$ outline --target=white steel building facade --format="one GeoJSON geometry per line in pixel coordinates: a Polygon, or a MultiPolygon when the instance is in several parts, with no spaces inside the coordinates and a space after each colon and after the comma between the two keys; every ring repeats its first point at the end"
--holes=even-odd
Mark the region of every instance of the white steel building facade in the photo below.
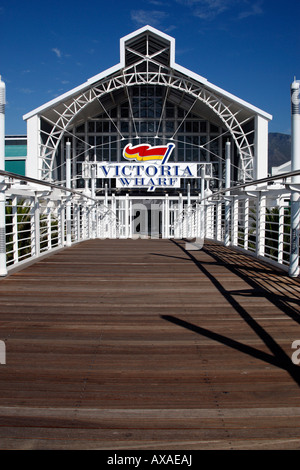
{"type": "MultiPolygon", "coordinates": [[[[102,163],[114,165],[124,162],[124,149],[146,144],[152,147],[165,146],[173,142],[173,150],[169,158],[168,163],[198,164],[197,175],[186,175],[173,187],[165,181],[155,188],[155,194],[174,194],[185,193],[187,186],[195,194],[200,191],[202,177],[207,180],[206,184],[212,190],[225,186],[225,142],[231,142],[231,172],[230,177],[231,183],[266,177],[268,160],[268,122],[272,118],[269,114],[216,86],[203,77],[175,63],[175,39],[148,25],[120,39],[120,63],[89,79],[81,85],[23,116],[27,123],[27,136],[28,140],[26,170],[27,176],[53,182],[66,183],[66,142],[71,142],[71,184],[74,189],[86,188],[92,184],[84,175],[84,163],[102,163]]],[[[112,191],[134,195],[149,194],[147,188],[140,185],[123,186],[113,178],[102,179],[98,174],[95,181],[96,193],[100,195],[105,185],[112,191]]]]}

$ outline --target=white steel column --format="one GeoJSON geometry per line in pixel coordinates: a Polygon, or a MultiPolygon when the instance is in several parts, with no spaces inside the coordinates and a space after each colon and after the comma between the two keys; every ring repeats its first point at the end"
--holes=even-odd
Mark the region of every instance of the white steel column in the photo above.
{"type": "Polygon", "coordinates": [[[165,203],[163,200],[161,204],[162,212],[161,210],[162,218],[162,237],[164,240],[165,236],[165,203]]]}
{"type": "MultiPolygon", "coordinates": [[[[6,200],[5,193],[5,184],[4,177],[0,175],[0,276],[4,276],[7,274],[6,259],[6,243],[5,214],[5,204],[6,200]]],[[[0,170],[5,170],[5,98],[5,83],[0,79],[0,170]]]]}
{"type": "MultiPolygon", "coordinates": [[[[66,203],[66,246],[71,246],[71,196],[70,192],[67,196],[66,203]]],[[[71,188],[71,144],[68,140],[68,142],[66,142],[66,186],[67,188],[71,188]]]]}
{"type": "MultiPolygon", "coordinates": [[[[230,244],[230,214],[231,204],[229,199],[230,192],[226,190],[225,197],[225,229],[224,242],[225,246],[229,246],[230,244]]],[[[231,145],[229,141],[227,141],[225,145],[225,188],[230,188],[231,182],[231,157],[230,159],[231,151],[231,145]]]]}
{"type": "Polygon", "coordinates": [[[39,199],[37,193],[38,192],[35,192],[34,205],[34,227],[35,247],[35,251],[34,255],[38,257],[40,254],[40,208],[39,199]]]}
{"type": "Polygon", "coordinates": [[[283,259],[284,239],[284,209],[285,211],[284,205],[284,201],[282,197],[280,197],[279,200],[279,213],[278,240],[278,260],[276,260],[280,263],[283,263],[283,259]]]}
{"type": "Polygon", "coordinates": [[[59,211],[59,224],[60,234],[59,232],[60,240],[60,245],[63,247],[65,243],[65,216],[64,203],[63,198],[60,202],[59,211]]]}
{"type": "Polygon", "coordinates": [[[190,183],[188,183],[187,188],[187,209],[184,216],[186,221],[185,225],[186,227],[186,232],[185,236],[188,238],[191,238],[192,226],[192,217],[191,198],[190,187],[190,183]]]}
{"type": "Polygon", "coordinates": [[[77,203],[76,208],[76,222],[75,221],[74,219],[74,224],[76,223],[76,237],[77,242],[80,241],[81,237],[81,228],[80,230],[81,224],[81,208],[79,204],[80,203],[77,203]]]}
{"type": "Polygon", "coordinates": [[[40,119],[38,115],[34,115],[34,116],[27,120],[27,146],[26,169],[26,176],[39,179],[41,176],[41,171],[42,165],[40,158],[40,145],[40,119]]]}
{"type": "Polygon", "coordinates": [[[179,212],[178,210],[179,216],[179,237],[180,239],[183,238],[183,200],[182,193],[180,193],[179,196],[179,212]]]}
{"type": "Polygon", "coordinates": [[[165,238],[170,238],[169,227],[170,214],[169,207],[169,198],[167,193],[165,196],[165,238]]]}
{"type": "Polygon", "coordinates": [[[232,234],[232,243],[234,246],[238,246],[238,218],[239,212],[238,214],[239,205],[239,201],[238,197],[234,197],[233,201],[232,220],[232,224],[231,222],[232,230],[231,228],[232,234]]]}
{"type": "Polygon", "coordinates": [[[249,197],[246,197],[244,203],[244,249],[247,250],[248,250],[249,231],[249,197]]]}
{"type": "Polygon", "coordinates": [[[126,194],[125,203],[125,237],[126,239],[129,238],[130,234],[130,230],[129,213],[129,196],[130,195],[126,194]]]}
{"type": "MultiPolygon", "coordinates": [[[[300,170],[300,98],[299,100],[300,85],[299,81],[294,80],[291,86],[291,143],[292,144],[291,151],[291,170],[293,171],[300,170]]],[[[300,188],[294,189],[292,186],[291,197],[291,239],[290,256],[289,275],[296,278],[299,274],[299,244],[300,222],[300,188]]],[[[292,177],[292,184],[300,184],[300,175],[292,177]]]]}
{"type": "MultiPolygon", "coordinates": [[[[95,198],[96,176],[96,170],[95,165],[92,165],[91,172],[91,196],[94,200],[95,198]]],[[[96,237],[96,206],[95,202],[91,203],[93,204],[91,209],[92,215],[92,238],[95,239],[96,237]]]]}
{"type": "Polygon", "coordinates": [[[268,120],[260,115],[255,115],[255,138],[254,142],[255,146],[254,167],[254,179],[258,179],[267,177],[268,173],[268,167],[267,169],[268,161],[268,120]]]}
{"type": "Polygon", "coordinates": [[[47,244],[48,250],[51,250],[52,246],[52,235],[51,216],[51,207],[52,203],[49,199],[46,204],[46,212],[47,230],[47,244]]]}
{"type": "Polygon", "coordinates": [[[14,264],[18,262],[19,261],[19,257],[18,236],[18,216],[17,211],[18,199],[17,195],[12,198],[12,214],[13,234],[13,248],[14,264]]]}
{"type": "Polygon", "coordinates": [[[222,202],[220,201],[219,200],[216,204],[216,238],[218,241],[222,241],[222,202]]]}
{"type": "Polygon", "coordinates": [[[257,213],[256,224],[256,231],[257,235],[256,244],[256,255],[259,256],[264,256],[265,252],[265,236],[266,214],[266,196],[260,192],[259,192],[257,204],[258,209],[257,213]]]}

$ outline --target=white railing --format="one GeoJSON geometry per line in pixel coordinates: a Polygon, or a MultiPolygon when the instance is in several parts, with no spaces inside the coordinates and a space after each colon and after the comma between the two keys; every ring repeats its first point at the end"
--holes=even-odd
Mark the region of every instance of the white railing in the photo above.
{"type": "Polygon", "coordinates": [[[1,266],[2,275],[17,265],[31,259],[37,258],[47,253],[79,242],[83,240],[97,238],[117,238],[119,226],[116,215],[113,211],[111,204],[105,205],[104,201],[90,197],[75,190],[7,172],[1,171],[0,174],[5,178],[2,190],[5,194],[5,245],[1,248],[6,254],[5,266],[1,266]],[[68,205],[71,211],[66,211],[68,205]]]}
{"type": "MultiPolygon", "coordinates": [[[[191,203],[191,197],[164,197],[157,207],[162,221],[161,234],[162,238],[193,238],[213,240],[246,252],[267,261],[288,271],[291,276],[298,275],[299,261],[299,236],[300,196],[298,200],[297,212],[291,210],[296,193],[299,196],[300,186],[290,183],[290,177],[300,174],[300,171],[247,183],[220,190],[202,198],[198,197],[191,203]],[[295,253],[295,249],[298,254],[291,273],[291,252],[295,253]],[[291,219],[296,212],[297,228],[295,232],[295,216],[291,227],[291,219]]],[[[5,252],[5,260],[0,267],[1,276],[15,266],[53,251],[88,239],[101,238],[130,238],[137,235],[134,231],[134,198],[113,196],[100,198],[94,198],[75,190],[6,172],[0,171],[5,180],[1,190],[5,197],[5,246],[1,246],[1,253],[5,252]]],[[[139,203],[136,208],[140,210],[144,207],[139,203]]]]}
{"type": "Polygon", "coordinates": [[[300,174],[300,170],[243,184],[220,190],[201,199],[192,205],[185,207],[174,223],[174,236],[185,237],[204,237],[247,252],[289,272],[292,276],[299,275],[299,252],[300,186],[287,181],[300,174]],[[296,249],[297,269],[293,268],[293,273],[290,273],[291,251],[296,249]],[[295,200],[295,193],[298,201],[296,210],[291,214],[292,202],[292,195],[295,200]],[[290,219],[294,216],[294,224],[297,228],[293,233],[290,219]]]}

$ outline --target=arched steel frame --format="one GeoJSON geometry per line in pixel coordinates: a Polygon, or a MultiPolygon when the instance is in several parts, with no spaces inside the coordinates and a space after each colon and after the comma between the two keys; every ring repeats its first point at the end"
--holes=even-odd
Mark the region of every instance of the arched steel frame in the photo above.
{"type": "MultiPolygon", "coordinates": [[[[230,133],[237,147],[240,156],[241,174],[240,179],[244,181],[253,179],[253,158],[254,160],[253,147],[255,145],[249,142],[247,136],[242,127],[244,123],[253,117],[253,116],[241,122],[236,118],[240,111],[232,112],[229,105],[225,104],[220,97],[205,87],[205,85],[181,75],[170,69],[155,62],[155,65],[159,69],[153,72],[148,71],[142,72],[138,71],[137,67],[142,61],[138,64],[125,68],[115,75],[102,80],[75,97],[70,104],[63,104],[64,110],[60,112],[54,109],[58,116],[56,121],[54,122],[43,115],[41,117],[47,121],[53,126],[51,131],[47,137],[46,143],[41,145],[42,173],[42,179],[50,181],[55,157],[59,144],[64,134],[70,127],[75,117],[86,107],[96,100],[100,99],[105,95],[119,89],[137,85],[144,85],[148,84],[169,87],[183,92],[208,106],[223,122],[230,133]]],[[[154,62],[148,58],[147,62],[154,62]]]]}

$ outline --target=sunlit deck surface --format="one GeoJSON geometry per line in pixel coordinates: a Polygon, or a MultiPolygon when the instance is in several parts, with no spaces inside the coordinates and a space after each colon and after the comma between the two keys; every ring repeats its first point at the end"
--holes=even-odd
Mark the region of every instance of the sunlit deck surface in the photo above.
{"type": "Polygon", "coordinates": [[[6,365],[0,365],[0,449],[133,449],[137,450],[182,449],[300,449],[300,367],[292,363],[292,342],[300,338],[300,282],[250,257],[214,243],[206,243],[201,251],[185,251],[185,241],[141,240],[91,240],[60,251],[14,273],[0,281],[0,339],[6,341],[6,365]]]}

